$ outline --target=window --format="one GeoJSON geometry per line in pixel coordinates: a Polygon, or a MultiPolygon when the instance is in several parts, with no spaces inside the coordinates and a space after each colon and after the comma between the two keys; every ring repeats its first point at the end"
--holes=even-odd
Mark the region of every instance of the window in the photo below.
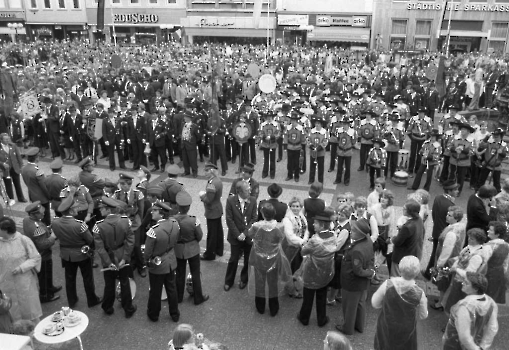
{"type": "Polygon", "coordinates": [[[399,20],[392,20],[392,29],[391,33],[394,35],[406,35],[407,33],[407,21],[406,19],[402,20],[398,19],[399,20]]]}
{"type": "Polygon", "coordinates": [[[423,50],[428,49],[429,45],[429,39],[426,39],[416,38],[415,41],[414,49],[417,50],[423,50]]]}
{"type": "Polygon", "coordinates": [[[130,0],[131,4],[139,4],[139,0],[130,0]]]}
{"type": "Polygon", "coordinates": [[[31,8],[37,8],[37,0],[31,0],[30,3],[31,8]]]}
{"type": "Polygon", "coordinates": [[[432,22],[431,21],[423,20],[419,20],[417,21],[416,22],[416,30],[415,35],[425,35],[427,36],[431,34],[431,26],[432,22]]]}
{"type": "Polygon", "coordinates": [[[120,0],[112,0],[112,3],[119,4],[120,2],[120,0]]]}
{"type": "Polygon", "coordinates": [[[51,8],[50,0],[44,0],[44,7],[48,9],[51,8]]]}
{"type": "Polygon", "coordinates": [[[168,2],[168,4],[176,4],[177,0],[167,0],[168,2]]]}
{"type": "Polygon", "coordinates": [[[58,0],[59,6],[59,8],[64,9],[65,7],[65,0],[58,0]]]}
{"type": "Polygon", "coordinates": [[[73,8],[75,9],[79,9],[80,7],[79,0],[73,0],[73,8]]]}
{"type": "Polygon", "coordinates": [[[158,0],[149,0],[149,3],[152,4],[157,4],[158,0]]]}
{"type": "Polygon", "coordinates": [[[403,38],[391,38],[390,48],[393,50],[396,49],[403,49],[405,46],[405,38],[401,37],[403,38]]]}
{"type": "Polygon", "coordinates": [[[492,49],[493,49],[493,51],[497,53],[497,52],[500,53],[504,52],[505,45],[505,41],[490,41],[489,44],[489,48],[492,49]]]}
{"type": "Polygon", "coordinates": [[[494,38],[505,39],[506,39],[508,30],[508,27],[509,23],[496,23],[496,22],[492,24],[491,35],[490,39],[494,38]]]}

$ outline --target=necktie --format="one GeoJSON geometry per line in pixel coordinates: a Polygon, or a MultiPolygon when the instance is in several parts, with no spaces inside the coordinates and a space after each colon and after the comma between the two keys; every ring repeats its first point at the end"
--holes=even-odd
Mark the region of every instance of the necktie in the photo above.
{"type": "Polygon", "coordinates": [[[129,204],[128,203],[128,192],[125,192],[125,203],[129,204]]]}
{"type": "Polygon", "coordinates": [[[133,117],[134,128],[135,127],[136,129],[136,125],[137,117],[133,117]]]}
{"type": "Polygon", "coordinates": [[[115,121],[113,117],[112,119],[110,119],[113,126],[114,128],[115,126],[115,121]]]}

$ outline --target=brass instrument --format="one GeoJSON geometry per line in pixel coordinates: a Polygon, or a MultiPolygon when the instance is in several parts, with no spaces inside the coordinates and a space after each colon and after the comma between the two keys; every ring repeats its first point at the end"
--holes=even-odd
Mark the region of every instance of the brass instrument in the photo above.
{"type": "Polygon", "coordinates": [[[314,160],[314,164],[317,164],[317,152],[318,142],[319,140],[315,138],[313,144],[314,147],[311,150],[311,156],[314,160]]]}
{"type": "Polygon", "coordinates": [[[94,255],[94,251],[89,245],[85,245],[81,247],[81,253],[90,257],[93,257],[94,255]]]}

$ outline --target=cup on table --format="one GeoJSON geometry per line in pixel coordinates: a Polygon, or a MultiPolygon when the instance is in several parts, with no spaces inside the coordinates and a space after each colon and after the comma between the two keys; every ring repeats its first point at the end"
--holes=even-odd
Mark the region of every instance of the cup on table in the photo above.
{"type": "Polygon", "coordinates": [[[68,316],[70,312],[71,311],[69,307],[62,307],[63,316],[68,316]]]}

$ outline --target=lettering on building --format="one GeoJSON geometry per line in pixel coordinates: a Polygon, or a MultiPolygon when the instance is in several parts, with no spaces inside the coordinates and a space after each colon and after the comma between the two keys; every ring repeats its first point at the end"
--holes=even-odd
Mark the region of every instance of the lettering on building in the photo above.
{"type": "Polygon", "coordinates": [[[114,22],[121,23],[131,23],[135,24],[140,23],[157,23],[159,20],[158,16],[154,14],[140,14],[135,13],[131,14],[114,14],[114,22]]]}
{"type": "MultiPolygon", "coordinates": [[[[490,12],[509,12],[509,5],[497,4],[467,4],[463,5],[454,3],[453,4],[449,3],[446,10],[449,11],[451,10],[456,11],[467,11],[490,12]]],[[[445,5],[440,3],[426,3],[417,2],[407,4],[407,10],[443,10],[445,5]]]]}

